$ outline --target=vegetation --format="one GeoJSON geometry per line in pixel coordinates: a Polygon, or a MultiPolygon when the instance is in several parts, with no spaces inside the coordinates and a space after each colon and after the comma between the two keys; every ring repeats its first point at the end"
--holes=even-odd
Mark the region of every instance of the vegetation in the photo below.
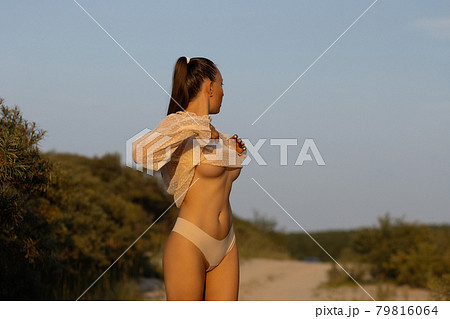
{"type": "MultiPolygon", "coordinates": [[[[17,107],[9,108],[0,100],[2,111],[0,141],[0,177],[0,225],[0,299],[5,300],[75,300],[94,282],[173,201],[154,178],[121,165],[119,154],[107,154],[100,158],[89,158],[72,154],[41,153],[37,145],[46,132],[37,129],[35,123],[30,123],[23,119],[17,107]]],[[[161,275],[149,261],[149,257],[159,252],[176,214],[172,208],[157,224],[130,249],[81,299],[110,299],[116,285],[141,275],[154,276],[161,275]]]]}
{"type": "Polygon", "coordinates": [[[0,223],[1,227],[0,238],[0,294],[3,298],[16,297],[20,289],[27,290],[28,294],[38,296],[40,290],[37,284],[46,274],[37,270],[45,268],[42,266],[56,267],[55,259],[51,257],[57,244],[54,236],[44,236],[51,233],[51,226],[42,210],[45,204],[43,199],[51,182],[53,168],[51,163],[40,156],[37,144],[46,131],[36,129],[35,124],[23,120],[17,108],[10,109],[3,105],[3,99],[0,99],[2,116],[0,120],[0,212],[0,223]]]}
{"type": "MultiPolygon", "coordinates": [[[[432,294],[434,300],[450,300],[450,225],[444,225],[436,226],[405,222],[402,218],[393,220],[388,213],[379,218],[379,226],[372,228],[360,228],[353,236],[349,246],[342,249],[339,260],[341,264],[358,282],[375,283],[391,283],[429,289],[432,294]]],[[[334,264],[329,274],[329,285],[351,284],[351,279],[338,268],[334,264]]]]}
{"type": "Polygon", "coordinates": [[[233,219],[234,228],[240,257],[245,258],[257,258],[290,259],[291,256],[288,250],[285,246],[284,241],[283,234],[275,231],[276,222],[260,215],[255,210],[253,220],[249,221],[238,217],[234,214],[233,219]]]}
{"type": "MultiPolygon", "coordinates": [[[[304,260],[309,258],[313,258],[323,262],[331,261],[330,257],[305,233],[292,233],[284,234],[284,244],[293,258],[300,260],[304,260]]],[[[352,230],[348,231],[332,231],[312,232],[309,234],[333,257],[339,257],[347,246],[348,247],[356,231],[357,230],[352,230]]]]}
{"type": "Polygon", "coordinates": [[[432,277],[442,277],[446,272],[450,272],[450,233],[448,227],[433,227],[417,223],[408,223],[399,218],[393,221],[387,213],[384,217],[379,217],[379,228],[367,228],[359,230],[352,243],[351,248],[358,261],[371,265],[370,273],[374,279],[385,280],[391,280],[399,284],[408,284],[415,287],[425,287],[432,277]]]}

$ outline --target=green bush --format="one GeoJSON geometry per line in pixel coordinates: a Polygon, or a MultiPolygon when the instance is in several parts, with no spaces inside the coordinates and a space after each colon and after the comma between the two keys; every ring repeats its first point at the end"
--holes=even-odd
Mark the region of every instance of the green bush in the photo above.
{"type": "Polygon", "coordinates": [[[4,101],[0,98],[1,113],[0,126],[0,257],[0,298],[4,300],[13,299],[19,299],[24,300],[38,298],[41,289],[40,282],[46,275],[44,268],[48,267],[50,269],[58,267],[59,261],[56,252],[57,239],[52,234],[52,226],[49,218],[43,210],[45,203],[43,199],[50,185],[54,168],[50,162],[42,157],[37,146],[46,131],[36,129],[35,123],[30,123],[22,118],[17,107],[11,108],[4,105],[4,101]]]}
{"type": "Polygon", "coordinates": [[[448,273],[450,268],[450,233],[448,227],[436,228],[418,223],[408,223],[401,219],[392,220],[388,213],[383,217],[379,217],[379,228],[366,228],[359,230],[352,242],[352,248],[355,253],[354,257],[357,261],[370,264],[372,278],[383,280],[389,280],[399,284],[406,284],[416,287],[427,287],[428,283],[432,278],[441,277],[448,273]]]}
{"type": "MultiPolygon", "coordinates": [[[[74,154],[40,153],[37,143],[43,138],[45,131],[37,129],[35,123],[30,123],[23,119],[17,107],[11,108],[4,105],[1,98],[2,116],[0,122],[0,212],[0,299],[7,300],[75,300],[123,253],[173,201],[159,185],[155,178],[121,165],[119,154],[107,154],[99,158],[89,158],[74,154]]],[[[162,277],[161,273],[151,269],[147,253],[160,251],[170,228],[174,222],[174,209],[172,209],[144,236],[83,296],[83,300],[104,298],[105,292],[145,273],[162,277]]]]}

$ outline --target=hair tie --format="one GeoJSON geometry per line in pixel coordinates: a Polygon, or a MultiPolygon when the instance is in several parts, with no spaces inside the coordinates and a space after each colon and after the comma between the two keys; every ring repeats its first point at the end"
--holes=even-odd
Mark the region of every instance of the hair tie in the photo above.
{"type": "Polygon", "coordinates": [[[186,57],[187,61],[187,65],[190,61],[190,58],[188,57],[186,57]]]}

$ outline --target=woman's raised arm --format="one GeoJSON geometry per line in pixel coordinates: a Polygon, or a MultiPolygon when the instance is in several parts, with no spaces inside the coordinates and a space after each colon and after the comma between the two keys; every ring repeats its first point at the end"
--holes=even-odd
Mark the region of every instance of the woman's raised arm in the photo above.
{"type": "Polygon", "coordinates": [[[154,130],[138,138],[132,145],[132,152],[133,160],[138,164],[146,168],[157,171],[169,161],[173,153],[184,140],[194,135],[196,138],[205,139],[211,139],[210,119],[206,117],[191,117],[184,114],[176,113],[172,113],[164,118],[154,130]]]}

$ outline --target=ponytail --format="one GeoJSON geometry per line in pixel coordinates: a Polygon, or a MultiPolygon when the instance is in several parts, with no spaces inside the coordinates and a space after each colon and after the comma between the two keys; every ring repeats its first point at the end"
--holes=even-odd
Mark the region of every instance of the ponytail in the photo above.
{"type": "Polygon", "coordinates": [[[179,57],[175,65],[173,75],[173,81],[171,98],[169,103],[167,115],[180,111],[184,111],[187,107],[190,100],[194,98],[199,92],[204,81],[208,79],[214,81],[216,77],[218,69],[214,63],[208,59],[200,57],[192,58],[188,61],[187,57],[179,57]]]}

